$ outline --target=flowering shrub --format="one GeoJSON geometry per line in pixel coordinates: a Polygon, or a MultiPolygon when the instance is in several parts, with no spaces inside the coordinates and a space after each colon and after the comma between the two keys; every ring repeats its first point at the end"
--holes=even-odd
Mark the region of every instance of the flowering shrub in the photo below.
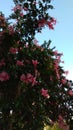
{"type": "Polygon", "coordinates": [[[49,5],[50,1],[45,1],[45,0],[37,2],[33,0],[29,0],[25,2],[22,0],[14,0],[14,1],[16,5],[13,9],[14,13],[9,17],[17,20],[16,23],[11,24],[7,21],[1,13],[0,18],[0,112],[1,110],[0,116],[1,114],[0,121],[0,129],[11,130],[32,130],[36,129],[38,130],[42,130],[44,126],[45,123],[52,125],[56,120],[57,122],[60,116],[61,115],[69,124],[72,114],[73,110],[70,108],[72,108],[72,104],[73,92],[71,87],[71,83],[67,80],[65,76],[67,73],[67,71],[64,71],[60,64],[61,62],[62,64],[61,58],[62,54],[55,50],[50,48],[50,40],[47,44],[46,41],[44,44],[40,45],[35,42],[34,38],[36,31],[41,31],[43,26],[44,27],[46,23],[48,25],[50,29],[51,29],[55,28],[53,26],[56,22],[54,18],[52,18],[46,14],[45,13],[48,7],[52,7],[53,6],[49,5]],[[42,5],[45,4],[44,6],[42,5]]]}

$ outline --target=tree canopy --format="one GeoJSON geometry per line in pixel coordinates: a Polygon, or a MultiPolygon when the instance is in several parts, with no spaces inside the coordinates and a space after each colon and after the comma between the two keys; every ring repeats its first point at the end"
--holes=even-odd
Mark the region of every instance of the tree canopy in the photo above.
{"type": "Polygon", "coordinates": [[[39,130],[43,130],[44,124],[46,124],[53,125],[56,120],[60,125],[60,126],[64,128],[64,122],[65,120],[67,124],[72,126],[72,118],[73,108],[72,110],[73,104],[73,93],[72,82],[65,78],[69,71],[65,71],[61,65],[62,65],[63,61],[61,61],[61,59],[62,53],[60,53],[54,48],[50,48],[51,41],[46,42],[46,41],[41,45],[39,44],[35,38],[35,34],[38,33],[36,32],[41,33],[43,27],[48,26],[50,30],[51,29],[54,29],[54,24],[55,26],[56,22],[55,18],[50,16],[49,13],[49,9],[53,9],[53,6],[51,4],[51,0],[41,0],[37,1],[33,0],[14,0],[15,6],[12,10],[12,14],[8,17],[10,18],[5,18],[3,14],[1,12],[0,15],[0,112],[0,129],[7,130],[32,130],[36,129],[39,130]]]}

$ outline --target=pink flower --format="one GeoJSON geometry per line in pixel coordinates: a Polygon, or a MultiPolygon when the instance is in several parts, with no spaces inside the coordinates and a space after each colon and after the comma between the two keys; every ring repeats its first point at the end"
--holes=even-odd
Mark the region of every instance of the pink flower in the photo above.
{"type": "Polygon", "coordinates": [[[31,73],[27,73],[27,78],[29,82],[31,82],[33,75],[31,73]]]}
{"type": "Polygon", "coordinates": [[[49,29],[54,29],[54,25],[56,24],[56,20],[53,18],[52,18],[48,21],[47,21],[44,19],[39,20],[38,23],[39,28],[40,27],[45,27],[43,26],[48,25],[49,29]]]}
{"type": "Polygon", "coordinates": [[[52,16],[51,23],[55,25],[56,23],[56,18],[55,20],[52,16]]]}
{"type": "Polygon", "coordinates": [[[21,81],[26,82],[26,77],[23,73],[20,77],[20,79],[21,81]]]}
{"type": "Polygon", "coordinates": [[[54,29],[53,24],[49,21],[48,20],[47,24],[49,27],[49,29],[54,29]]]}
{"type": "Polygon", "coordinates": [[[56,24],[56,21],[53,17],[51,20],[46,22],[46,23],[49,27],[49,29],[54,29],[54,25],[56,24]]]}
{"type": "Polygon", "coordinates": [[[45,19],[40,19],[38,22],[38,27],[41,28],[39,27],[44,27],[46,23],[45,19]]]}
{"type": "Polygon", "coordinates": [[[54,52],[54,55],[58,56],[56,55],[58,55],[58,51],[56,49],[54,52]]]}
{"type": "Polygon", "coordinates": [[[73,91],[71,90],[69,90],[68,94],[71,96],[73,96],[73,91]]]}
{"type": "Polygon", "coordinates": [[[32,83],[31,81],[33,87],[35,85],[39,82],[36,81],[36,77],[32,77],[32,81],[31,79],[32,83]]]}
{"type": "Polygon", "coordinates": [[[23,61],[17,60],[17,61],[16,65],[21,66],[25,65],[24,64],[23,61]]]}
{"type": "Polygon", "coordinates": [[[4,72],[0,73],[0,81],[5,81],[9,80],[9,76],[7,72],[3,71],[4,72]]]}
{"type": "Polygon", "coordinates": [[[18,10],[20,10],[21,12],[22,8],[20,5],[16,5],[12,10],[15,12],[18,10]]]}
{"type": "Polygon", "coordinates": [[[38,64],[40,63],[36,60],[32,60],[32,62],[35,68],[37,65],[38,64]]]}
{"type": "Polygon", "coordinates": [[[32,74],[28,73],[27,75],[22,74],[20,78],[21,82],[22,80],[23,82],[28,84],[31,83],[32,85],[33,86],[37,84],[36,77],[35,78],[32,74]]]}
{"type": "Polygon", "coordinates": [[[9,51],[10,51],[11,54],[16,54],[18,52],[17,48],[11,47],[9,51]]]}
{"type": "Polygon", "coordinates": [[[43,88],[41,90],[41,95],[47,98],[49,98],[50,97],[48,93],[48,90],[43,88]]]}
{"type": "Polygon", "coordinates": [[[30,84],[31,82],[33,87],[35,85],[37,84],[36,77],[35,77],[29,73],[27,75],[27,80],[30,84]]]}

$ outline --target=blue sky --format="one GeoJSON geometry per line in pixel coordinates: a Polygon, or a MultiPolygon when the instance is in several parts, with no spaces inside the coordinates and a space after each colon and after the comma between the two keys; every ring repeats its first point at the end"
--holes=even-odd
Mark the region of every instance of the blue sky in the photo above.
{"type": "MultiPolygon", "coordinates": [[[[42,44],[44,40],[48,41],[50,38],[51,42],[52,40],[51,47],[56,46],[56,50],[60,51],[58,52],[63,52],[62,61],[63,59],[65,63],[63,65],[65,70],[69,70],[69,73],[68,78],[72,80],[73,80],[73,35],[72,37],[73,33],[73,0],[52,0],[52,4],[54,7],[54,9],[52,10],[50,10],[50,15],[51,15],[56,18],[57,22],[57,23],[54,30],[53,31],[48,29],[49,28],[44,29],[41,34],[36,35],[36,37],[40,44],[42,44]]],[[[0,11],[4,11],[2,12],[4,13],[6,17],[7,16],[11,13],[11,8],[13,7],[13,3],[12,0],[4,0],[6,1],[1,1],[0,4],[0,11]]]]}

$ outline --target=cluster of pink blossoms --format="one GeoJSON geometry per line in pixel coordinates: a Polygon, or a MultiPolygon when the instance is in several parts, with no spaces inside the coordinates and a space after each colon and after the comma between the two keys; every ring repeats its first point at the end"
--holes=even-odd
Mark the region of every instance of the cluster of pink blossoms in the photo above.
{"type": "Polygon", "coordinates": [[[15,12],[18,11],[20,12],[20,16],[23,17],[24,15],[24,11],[28,11],[28,8],[24,7],[24,8],[20,5],[19,4],[17,5],[11,10],[15,12]]]}
{"type": "Polygon", "coordinates": [[[24,66],[24,65],[23,61],[17,60],[16,65],[19,66],[24,66]]]}
{"type": "Polygon", "coordinates": [[[18,10],[22,11],[20,10],[22,10],[22,6],[20,6],[19,4],[15,6],[12,10],[12,11],[16,12],[18,10]]]}
{"type": "Polygon", "coordinates": [[[48,21],[47,21],[43,18],[44,19],[38,20],[38,27],[41,28],[39,27],[44,27],[46,24],[49,28],[50,29],[54,29],[54,25],[56,24],[56,20],[53,18],[52,18],[48,21]]]}
{"type": "Polygon", "coordinates": [[[47,98],[49,98],[50,97],[48,93],[48,90],[43,88],[41,90],[41,95],[47,98]]]}
{"type": "Polygon", "coordinates": [[[39,63],[37,60],[32,60],[32,62],[34,66],[35,69],[36,67],[39,63]]]}
{"type": "Polygon", "coordinates": [[[11,47],[9,51],[11,54],[15,54],[18,53],[18,49],[13,47],[11,47]]]}
{"type": "Polygon", "coordinates": [[[25,74],[27,75],[23,74],[20,76],[20,80],[27,84],[31,83],[32,85],[33,86],[37,84],[38,83],[36,79],[36,77],[35,77],[30,73],[25,74]]]}
{"type": "Polygon", "coordinates": [[[0,81],[5,81],[9,80],[9,76],[7,72],[4,71],[0,73],[0,81]]]}

